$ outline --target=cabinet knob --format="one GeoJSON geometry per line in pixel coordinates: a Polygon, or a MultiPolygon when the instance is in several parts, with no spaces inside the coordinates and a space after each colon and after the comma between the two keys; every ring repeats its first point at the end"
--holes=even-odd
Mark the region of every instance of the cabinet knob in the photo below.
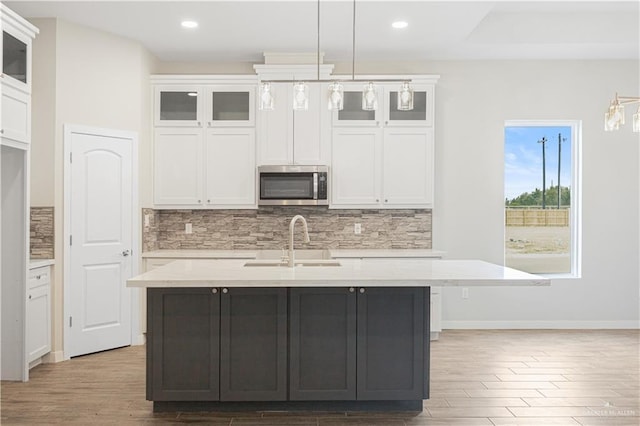
{"type": "Polygon", "coordinates": [[[199,120],[197,123],[197,126],[201,126],[201,122],[199,120]]]}
{"type": "Polygon", "coordinates": [[[207,203],[211,203],[211,200],[209,199],[207,199],[207,203]]]}
{"type": "Polygon", "coordinates": [[[122,252],[122,256],[125,257],[129,256],[130,252],[129,250],[125,250],[122,252]]]}
{"type": "Polygon", "coordinates": [[[365,293],[366,289],[365,291],[365,288],[360,288],[359,291],[361,294],[365,293]]]}
{"type": "Polygon", "coordinates": [[[222,292],[225,294],[229,293],[228,292],[228,289],[227,288],[223,288],[222,292]]]}
{"type": "Polygon", "coordinates": [[[30,296],[27,298],[32,299],[32,295],[28,295],[30,296]]]}
{"type": "Polygon", "coordinates": [[[385,126],[388,125],[389,122],[387,121],[385,121],[385,126]]]}
{"type": "Polygon", "coordinates": [[[38,280],[42,279],[41,278],[41,275],[37,275],[36,278],[38,280]]]}
{"type": "Polygon", "coordinates": [[[374,200],[376,201],[377,204],[379,201],[379,199],[374,200]]]}
{"type": "Polygon", "coordinates": [[[197,203],[201,203],[201,202],[200,198],[198,201],[197,199],[197,203]]]}
{"type": "Polygon", "coordinates": [[[217,294],[218,293],[218,289],[216,288],[212,288],[211,291],[213,294],[217,294]]]}
{"type": "Polygon", "coordinates": [[[388,199],[385,199],[384,202],[387,203],[388,201],[388,199]]]}
{"type": "Polygon", "coordinates": [[[4,134],[4,129],[0,129],[0,134],[4,134]]]}
{"type": "Polygon", "coordinates": [[[355,288],[354,287],[350,287],[349,290],[350,293],[354,293],[355,292],[355,288]]]}

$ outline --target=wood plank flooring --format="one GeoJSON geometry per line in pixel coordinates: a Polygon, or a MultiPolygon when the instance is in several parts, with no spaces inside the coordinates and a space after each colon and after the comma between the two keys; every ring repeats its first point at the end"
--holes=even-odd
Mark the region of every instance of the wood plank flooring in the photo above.
{"type": "Polygon", "coordinates": [[[466,330],[442,332],[440,341],[432,343],[431,399],[424,402],[424,410],[419,413],[382,413],[378,414],[305,412],[299,413],[260,412],[252,413],[153,413],[151,403],[145,400],[144,347],[130,347],[77,358],[62,363],[40,365],[31,370],[31,380],[27,383],[1,382],[0,419],[1,425],[70,424],[94,425],[176,424],[197,423],[210,425],[243,426],[344,426],[348,425],[403,426],[446,425],[578,425],[591,426],[640,425],[640,330],[466,330]]]}

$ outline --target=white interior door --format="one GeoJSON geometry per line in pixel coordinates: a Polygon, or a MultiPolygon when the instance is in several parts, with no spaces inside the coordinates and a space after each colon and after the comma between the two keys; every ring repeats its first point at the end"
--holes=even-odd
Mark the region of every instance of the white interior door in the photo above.
{"type": "Polygon", "coordinates": [[[135,191],[133,177],[134,139],[118,133],[113,134],[103,131],[72,131],[66,132],[65,144],[70,151],[68,181],[70,223],[68,277],[65,287],[65,311],[66,315],[65,356],[70,357],[124,346],[132,344],[131,313],[131,290],[126,287],[126,281],[132,274],[132,250],[133,246],[132,219],[135,191]]]}

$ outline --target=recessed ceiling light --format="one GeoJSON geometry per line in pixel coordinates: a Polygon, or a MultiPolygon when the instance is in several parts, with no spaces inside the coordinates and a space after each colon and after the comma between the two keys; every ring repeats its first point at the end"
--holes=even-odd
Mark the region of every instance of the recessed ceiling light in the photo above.
{"type": "Polygon", "coordinates": [[[407,27],[408,25],[409,24],[405,21],[396,21],[392,23],[392,27],[398,29],[402,29],[407,27]]]}
{"type": "Polygon", "coordinates": [[[181,26],[185,28],[197,28],[198,26],[198,22],[186,20],[181,22],[181,26]]]}

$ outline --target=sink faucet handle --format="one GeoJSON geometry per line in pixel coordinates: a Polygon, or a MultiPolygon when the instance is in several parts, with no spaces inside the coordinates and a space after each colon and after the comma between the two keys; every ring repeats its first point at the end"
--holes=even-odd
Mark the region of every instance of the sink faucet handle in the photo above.
{"type": "Polygon", "coordinates": [[[284,248],[281,248],[281,259],[280,259],[282,263],[288,262],[289,257],[286,248],[282,247],[284,248]]]}

